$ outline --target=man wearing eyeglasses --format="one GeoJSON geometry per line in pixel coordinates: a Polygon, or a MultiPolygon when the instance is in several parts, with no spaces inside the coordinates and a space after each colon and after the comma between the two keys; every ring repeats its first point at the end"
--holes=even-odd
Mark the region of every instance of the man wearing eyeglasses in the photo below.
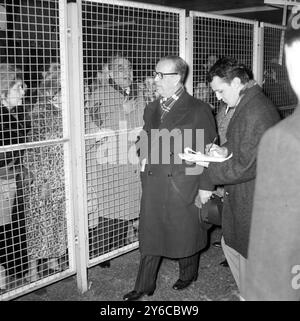
{"type": "MultiPolygon", "coordinates": [[[[141,259],[134,289],[123,297],[124,300],[137,300],[146,295],[150,296],[154,293],[156,286],[156,279],[160,263],[163,257],[179,260],[179,277],[173,286],[173,290],[184,290],[196,280],[198,275],[199,251],[206,246],[207,234],[204,224],[199,217],[199,209],[193,204],[199,190],[213,190],[213,186],[202,167],[179,160],[178,153],[183,152],[185,147],[190,147],[196,150],[201,150],[206,143],[211,143],[216,136],[214,116],[209,105],[191,96],[185,91],[183,83],[187,72],[187,64],[183,59],[177,56],[168,56],[163,58],[157,63],[154,74],[154,79],[160,98],[147,105],[144,112],[144,129],[139,142],[140,158],[143,165],[141,170],[142,192],[139,231],[139,236],[141,259]]],[[[205,202],[205,196],[200,193],[203,197],[202,201],[205,202]]]]}

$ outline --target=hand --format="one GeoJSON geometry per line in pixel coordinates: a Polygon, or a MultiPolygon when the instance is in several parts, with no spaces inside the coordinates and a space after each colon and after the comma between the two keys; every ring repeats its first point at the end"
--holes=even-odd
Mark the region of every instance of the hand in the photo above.
{"type": "Polygon", "coordinates": [[[200,199],[199,192],[196,197],[194,202],[195,206],[201,209],[202,208],[202,204],[200,199]]]}
{"type": "Polygon", "coordinates": [[[212,196],[213,192],[211,191],[203,190],[199,190],[198,193],[201,203],[202,204],[203,204],[207,203],[211,196],[212,196]]]}
{"type": "Polygon", "coordinates": [[[144,172],[145,171],[145,167],[147,162],[147,159],[145,158],[141,160],[140,163],[140,172],[144,172]]]}
{"type": "Polygon", "coordinates": [[[228,149],[225,147],[221,147],[215,144],[207,144],[205,149],[205,153],[209,156],[226,157],[228,154],[228,149]]]}
{"type": "Polygon", "coordinates": [[[209,162],[200,161],[195,163],[198,165],[201,166],[208,168],[209,164],[209,162]]]}
{"type": "Polygon", "coordinates": [[[222,198],[224,195],[224,188],[222,187],[217,187],[217,188],[213,193],[213,194],[218,196],[222,198]]]}

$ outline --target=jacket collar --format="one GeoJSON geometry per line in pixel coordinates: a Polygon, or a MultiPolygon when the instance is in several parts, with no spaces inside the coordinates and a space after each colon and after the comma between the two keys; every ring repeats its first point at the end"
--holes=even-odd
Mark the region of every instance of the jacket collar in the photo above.
{"type": "Polygon", "coordinates": [[[236,118],[239,113],[248,103],[250,101],[258,94],[262,92],[262,90],[260,86],[256,83],[252,83],[252,85],[244,88],[242,92],[241,91],[242,97],[238,104],[235,108],[235,110],[232,117],[230,122],[232,123],[232,121],[236,118]]]}

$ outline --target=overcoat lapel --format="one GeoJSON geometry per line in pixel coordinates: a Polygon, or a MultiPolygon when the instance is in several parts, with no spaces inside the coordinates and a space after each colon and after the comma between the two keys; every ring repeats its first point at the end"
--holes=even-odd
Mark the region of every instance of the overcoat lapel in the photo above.
{"type": "Polygon", "coordinates": [[[151,125],[150,127],[155,129],[159,128],[161,120],[160,122],[160,120],[161,114],[159,100],[157,100],[156,103],[155,111],[153,113],[151,119],[151,125]]]}

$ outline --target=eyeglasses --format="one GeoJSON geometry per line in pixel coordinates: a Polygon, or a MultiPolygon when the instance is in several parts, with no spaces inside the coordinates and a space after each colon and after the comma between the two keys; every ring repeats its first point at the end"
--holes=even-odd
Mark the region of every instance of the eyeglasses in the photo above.
{"type": "Polygon", "coordinates": [[[179,73],[166,73],[158,72],[154,71],[153,74],[154,79],[157,75],[159,79],[164,79],[162,78],[166,75],[176,75],[179,73]]]}

